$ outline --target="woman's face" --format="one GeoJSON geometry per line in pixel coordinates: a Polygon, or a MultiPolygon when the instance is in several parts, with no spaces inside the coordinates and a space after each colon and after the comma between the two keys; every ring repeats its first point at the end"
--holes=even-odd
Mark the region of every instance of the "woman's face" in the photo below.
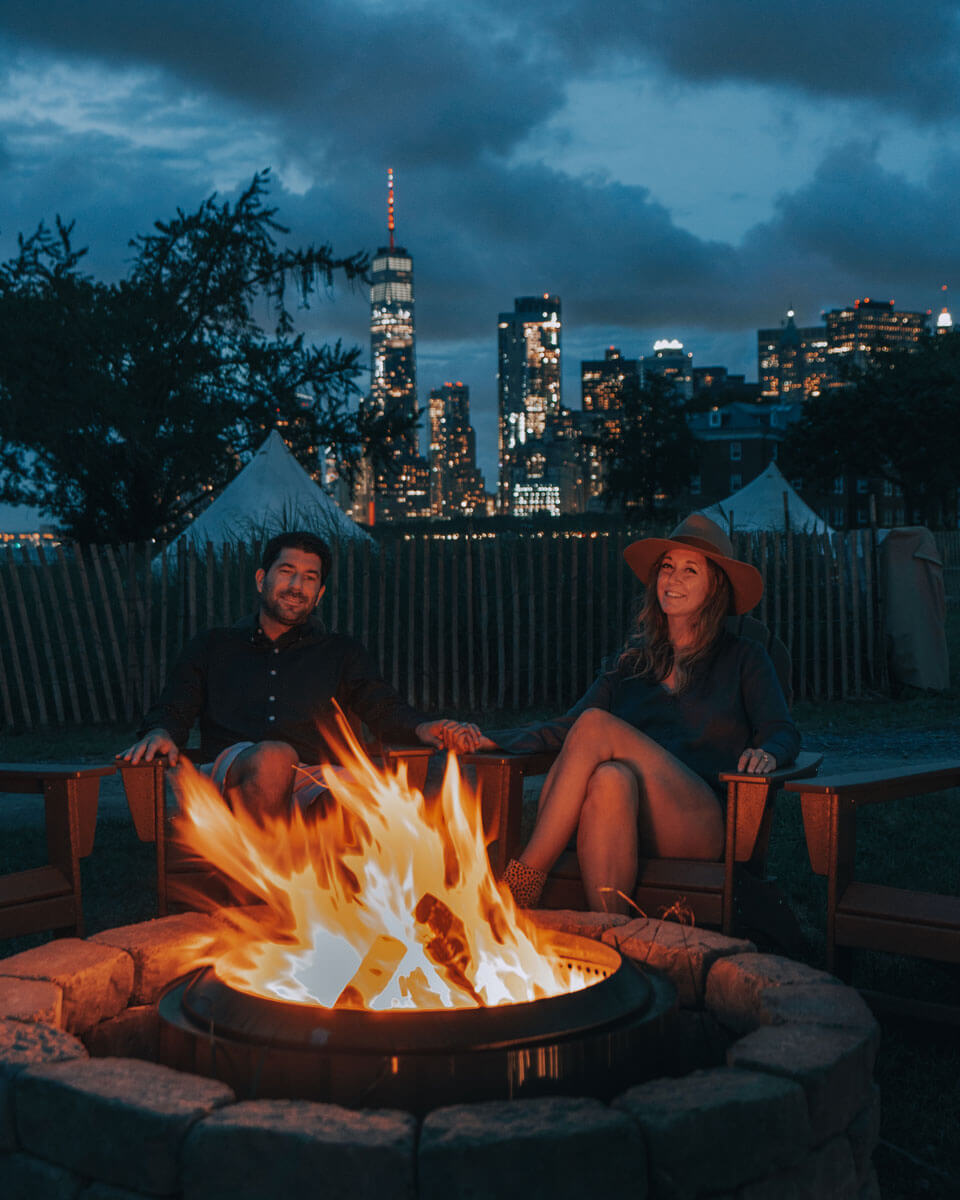
{"type": "Polygon", "coordinates": [[[692,549],[670,550],[662,560],[657,577],[657,597],[662,610],[668,618],[691,618],[698,614],[709,596],[711,587],[711,576],[706,556],[692,549]]]}

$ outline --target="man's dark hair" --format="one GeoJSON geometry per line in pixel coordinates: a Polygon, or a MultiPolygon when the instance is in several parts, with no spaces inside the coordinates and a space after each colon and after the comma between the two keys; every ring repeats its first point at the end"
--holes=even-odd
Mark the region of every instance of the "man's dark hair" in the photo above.
{"type": "Polygon", "coordinates": [[[325,583],[331,568],[332,558],[331,551],[327,543],[317,535],[303,531],[292,531],[277,535],[268,541],[263,551],[261,562],[261,567],[266,574],[284,549],[295,549],[318,556],[321,561],[321,582],[325,583]]]}

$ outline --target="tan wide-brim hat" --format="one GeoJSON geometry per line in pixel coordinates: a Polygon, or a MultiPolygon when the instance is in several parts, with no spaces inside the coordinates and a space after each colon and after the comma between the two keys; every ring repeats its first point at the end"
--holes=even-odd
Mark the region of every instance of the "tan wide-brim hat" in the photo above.
{"type": "Polygon", "coordinates": [[[653,567],[662,554],[672,549],[693,548],[717,564],[726,574],[731,584],[733,612],[742,615],[756,606],[763,594],[763,582],[761,574],[756,568],[733,557],[732,542],[718,525],[701,513],[693,513],[677,526],[667,538],[645,538],[630,544],[624,551],[624,558],[632,570],[645,585],[651,585],[653,567]]]}

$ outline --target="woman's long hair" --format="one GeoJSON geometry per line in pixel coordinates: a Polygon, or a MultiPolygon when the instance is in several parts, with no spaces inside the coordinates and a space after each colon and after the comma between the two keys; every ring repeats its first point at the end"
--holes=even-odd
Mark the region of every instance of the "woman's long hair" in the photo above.
{"type": "Polygon", "coordinates": [[[644,602],[638,614],[633,632],[628,639],[617,661],[617,669],[625,676],[642,676],[661,683],[676,668],[675,691],[681,692],[688,686],[696,668],[709,657],[724,628],[725,621],[731,611],[732,591],[727,574],[710,559],[706,558],[710,587],[705,601],[694,622],[694,640],[677,655],[670,640],[667,619],[659,603],[656,583],[663,560],[668,550],[655,561],[646,589],[644,602]]]}

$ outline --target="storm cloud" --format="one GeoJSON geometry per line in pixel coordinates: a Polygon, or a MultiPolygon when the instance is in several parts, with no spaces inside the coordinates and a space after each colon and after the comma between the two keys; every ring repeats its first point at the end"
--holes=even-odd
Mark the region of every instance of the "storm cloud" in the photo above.
{"type": "MultiPolygon", "coordinates": [[[[330,241],[338,252],[375,249],[385,238],[385,168],[397,168],[398,239],[415,255],[421,391],[454,377],[471,384],[480,443],[489,469],[493,437],[496,317],[518,295],[551,291],[563,299],[567,403],[578,404],[577,360],[616,340],[630,356],[648,351],[654,336],[680,335],[702,363],[720,361],[755,378],[755,329],[775,323],[790,304],[804,323],[860,294],[896,299],[898,307],[931,307],[942,283],[960,280],[960,236],[951,217],[958,183],[958,4],[874,0],[765,6],[741,0],[703,4],[688,0],[554,0],[393,3],[389,0],[261,4],[252,0],[98,0],[85,4],[7,0],[0,19],[0,254],[11,253],[15,234],[57,214],[77,221],[77,242],[90,245],[89,269],[113,277],[125,269],[128,239],[180,207],[191,209],[213,190],[229,196],[266,165],[274,169],[273,199],[295,242],[330,241]],[[737,236],[715,229],[711,214],[733,198],[740,204],[737,236]],[[675,134],[677,111],[702,114],[685,129],[682,149],[675,134]],[[692,165],[698,188],[664,187],[692,165]]],[[[320,301],[301,317],[307,333],[366,344],[367,301],[360,288],[320,301]]]]}

